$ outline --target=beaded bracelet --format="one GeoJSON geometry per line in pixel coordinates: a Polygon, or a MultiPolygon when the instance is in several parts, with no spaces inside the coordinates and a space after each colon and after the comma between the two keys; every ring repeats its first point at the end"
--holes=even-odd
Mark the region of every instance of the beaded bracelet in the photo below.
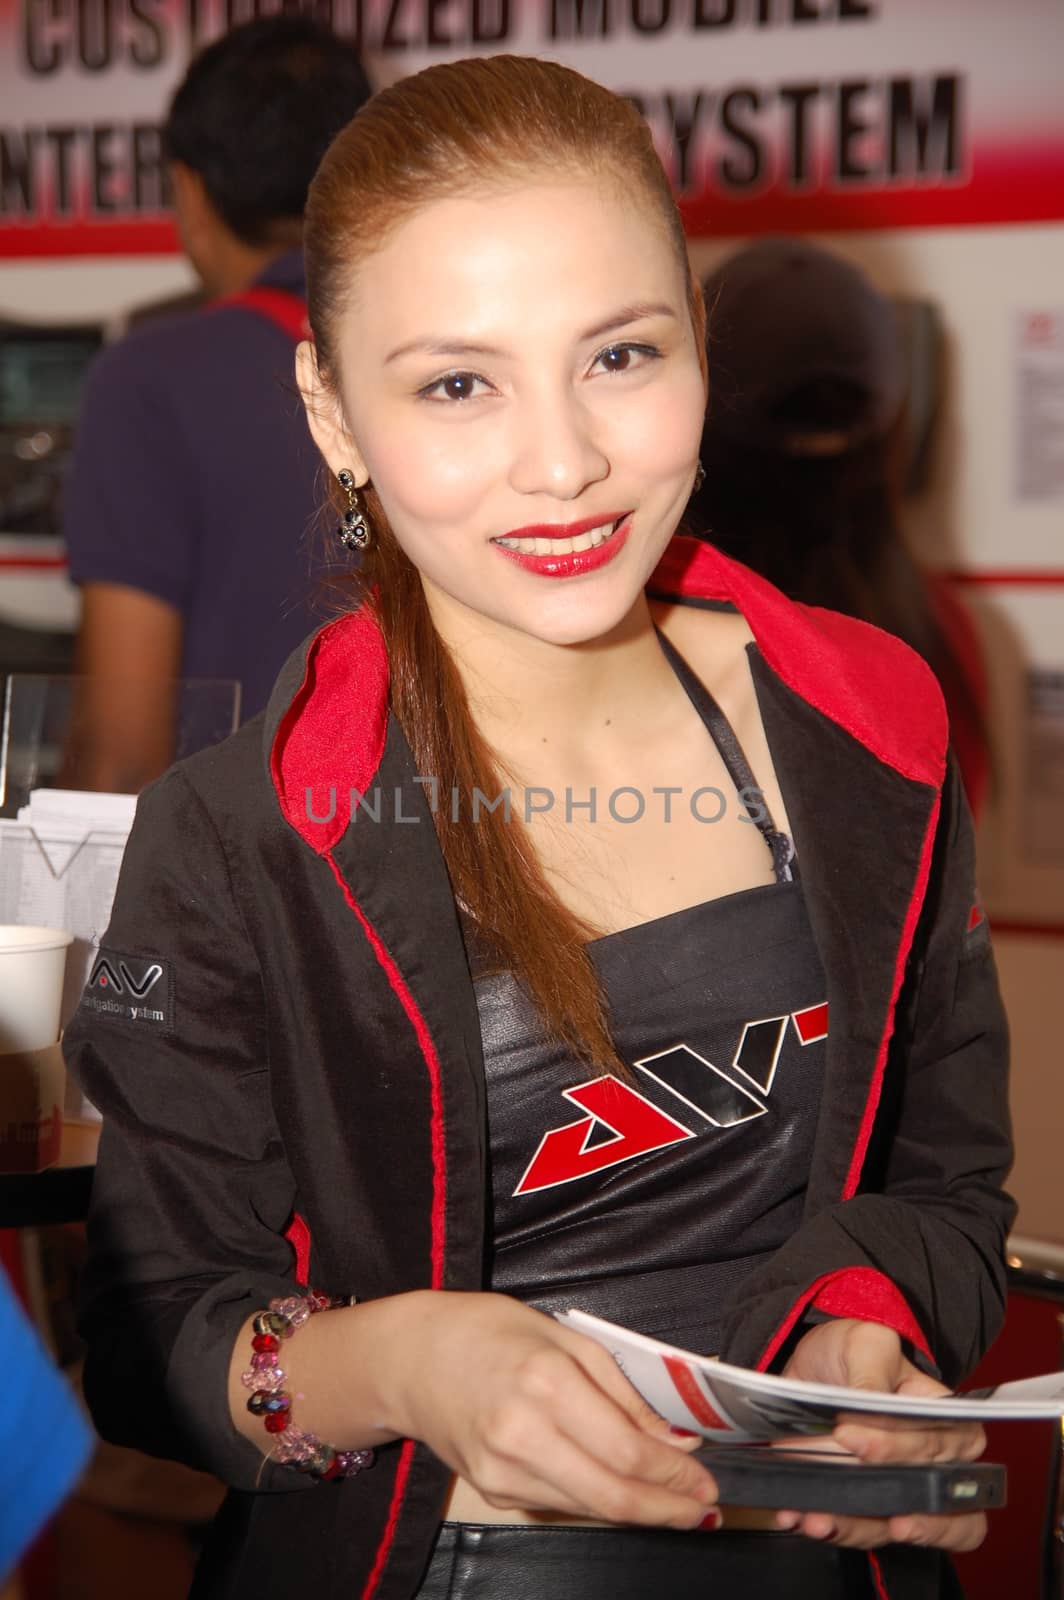
{"type": "Polygon", "coordinates": [[[249,1370],[241,1374],[241,1383],[252,1392],[246,1406],[253,1415],[261,1416],[272,1441],[271,1458],[319,1479],[334,1480],[353,1476],[374,1463],[374,1450],[339,1451],[295,1425],[291,1417],[292,1397],[283,1387],[287,1375],[276,1362],[282,1340],[290,1338],[316,1312],[340,1307],[353,1302],[309,1291],[305,1294],[270,1300],[268,1309],[258,1313],[253,1320],[253,1352],[249,1370]]]}

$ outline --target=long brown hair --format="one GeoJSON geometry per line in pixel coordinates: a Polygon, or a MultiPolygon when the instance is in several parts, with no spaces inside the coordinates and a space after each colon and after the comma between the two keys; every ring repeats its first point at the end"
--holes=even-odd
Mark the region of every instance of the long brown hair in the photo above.
{"type": "MultiPolygon", "coordinates": [[[[568,68],[531,58],[496,56],[434,66],[381,92],[363,108],[328,150],[309,191],[304,238],[309,312],[320,378],[338,397],[337,327],[359,260],[382,244],[390,231],[426,203],[492,183],[520,186],[536,175],[596,177],[647,197],[683,263],[696,348],[704,360],[704,316],[700,286],[690,270],[680,218],[645,122],[629,103],[568,68]]],[[[473,826],[466,801],[477,791],[493,797],[501,788],[497,757],[476,726],[455,660],[433,624],[417,569],[400,549],[371,484],[362,496],[374,538],[355,581],[360,602],[373,610],[385,640],[391,667],[391,703],[413,752],[418,773],[437,777],[441,798],[456,789],[461,800],[456,821],[448,804],[437,804],[434,822],[454,893],[499,962],[519,977],[550,1030],[596,1068],[630,1076],[612,1046],[599,980],[583,945],[597,932],[568,910],[545,878],[524,823],[485,809],[473,826]]]]}

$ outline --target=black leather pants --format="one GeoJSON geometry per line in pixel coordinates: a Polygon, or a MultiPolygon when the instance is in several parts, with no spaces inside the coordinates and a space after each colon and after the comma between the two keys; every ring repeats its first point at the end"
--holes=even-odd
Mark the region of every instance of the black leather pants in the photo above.
{"type": "Polygon", "coordinates": [[[416,1600],[807,1600],[874,1600],[866,1558],[858,1552],[840,1551],[794,1535],[735,1532],[707,1533],[552,1525],[545,1526],[444,1523],[416,1600]]]}

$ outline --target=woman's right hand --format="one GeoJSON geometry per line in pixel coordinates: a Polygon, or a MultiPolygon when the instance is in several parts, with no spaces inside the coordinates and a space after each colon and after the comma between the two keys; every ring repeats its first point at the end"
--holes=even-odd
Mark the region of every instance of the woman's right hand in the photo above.
{"type": "Polygon", "coordinates": [[[628,1382],[611,1356],[596,1343],[510,1298],[495,1293],[454,1293],[435,1291],[405,1295],[401,1330],[377,1367],[378,1391],[389,1431],[425,1442],[495,1508],[561,1513],[585,1519],[687,1529],[713,1524],[717,1492],[713,1478],[687,1451],[699,1441],[677,1437],[628,1382]]]}

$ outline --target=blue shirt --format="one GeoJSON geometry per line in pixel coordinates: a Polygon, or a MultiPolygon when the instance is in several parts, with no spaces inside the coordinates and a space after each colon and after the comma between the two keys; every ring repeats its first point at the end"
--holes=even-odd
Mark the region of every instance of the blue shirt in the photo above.
{"type": "Polygon", "coordinates": [[[91,1453],[92,1436],[69,1387],[53,1365],[18,1304],[6,1278],[0,1270],[0,1350],[4,1351],[5,1399],[0,1418],[0,1583],[9,1573],[78,1478],[91,1453]]]}
{"type": "MultiPolygon", "coordinates": [[[[263,708],[282,663],[314,626],[315,558],[310,526],[316,510],[320,459],[311,441],[294,377],[295,344],[289,333],[249,307],[222,306],[149,324],[102,352],[89,372],[65,499],[65,527],[71,575],[76,583],[97,581],[129,586],[167,602],[180,612],[184,623],[183,677],[237,679],[242,683],[242,718],[263,708]]],[[[302,252],[291,252],[271,262],[257,283],[304,295],[302,252]]]]}

